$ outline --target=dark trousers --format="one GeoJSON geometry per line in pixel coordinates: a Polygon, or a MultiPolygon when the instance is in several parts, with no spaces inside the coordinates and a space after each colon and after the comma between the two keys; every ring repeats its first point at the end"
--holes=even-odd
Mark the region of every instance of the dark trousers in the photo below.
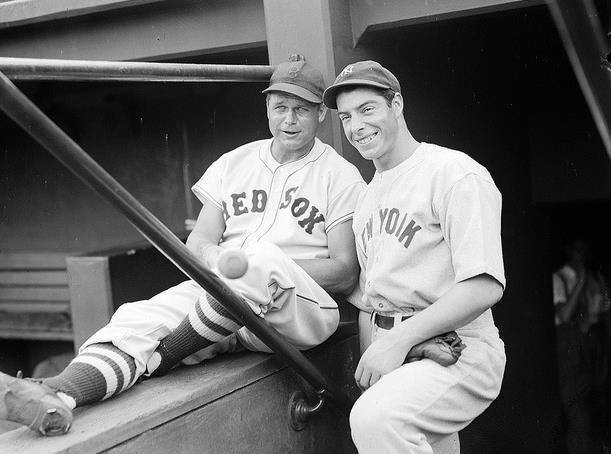
{"type": "Polygon", "coordinates": [[[605,330],[603,324],[592,325],[587,333],[582,333],[576,324],[566,324],[557,327],[557,339],[560,393],[566,428],[566,445],[568,454],[595,453],[598,449],[592,441],[602,438],[605,422],[606,409],[604,403],[606,399],[607,359],[605,330]]]}

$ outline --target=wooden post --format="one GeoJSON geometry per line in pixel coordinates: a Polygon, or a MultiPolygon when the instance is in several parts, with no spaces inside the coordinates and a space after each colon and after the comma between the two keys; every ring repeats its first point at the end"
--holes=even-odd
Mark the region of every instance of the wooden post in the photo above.
{"type": "MultiPolygon", "coordinates": [[[[336,72],[331,30],[329,0],[293,0],[289,2],[282,0],[264,0],[265,19],[269,57],[271,65],[276,65],[287,60],[290,54],[296,53],[304,55],[307,61],[321,71],[327,85],[331,84],[335,78],[336,72]]],[[[327,118],[318,134],[321,140],[333,146],[341,154],[341,131],[339,122],[333,112],[328,112],[327,118]]]]}
{"type": "Polygon", "coordinates": [[[108,257],[69,257],[66,259],[70,294],[72,323],[74,335],[74,346],[76,352],[88,337],[109,322],[114,310],[111,290],[108,257]]]}

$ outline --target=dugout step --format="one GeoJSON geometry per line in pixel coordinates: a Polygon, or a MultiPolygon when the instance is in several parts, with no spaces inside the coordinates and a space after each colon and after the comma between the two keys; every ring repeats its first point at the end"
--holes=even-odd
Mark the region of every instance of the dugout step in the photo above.
{"type": "MultiPolygon", "coordinates": [[[[45,438],[24,427],[0,434],[0,452],[42,454],[110,452],[114,453],[199,452],[215,453],[236,452],[354,452],[349,433],[348,420],[330,404],[311,420],[304,430],[297,432],[291,428],[287,410],[291,393],[300,390],[312,391],[300,377],[273,355],[248,352],[220,356],[201,365],[178,368],[166,376],[145,381],[118,397],[98,404],[76,410],[74,423],[69,433],[64,436],[45,438]]],[[[354,323],[343,323],[338,332],[329,340],[305,355],[347,393],[358,395],[352,375],[358,359],[358,342],[354,323]]]]}

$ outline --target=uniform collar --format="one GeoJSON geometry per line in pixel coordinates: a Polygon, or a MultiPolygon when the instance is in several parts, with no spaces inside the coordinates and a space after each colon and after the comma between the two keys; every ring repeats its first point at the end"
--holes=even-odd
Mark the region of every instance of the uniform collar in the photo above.
{"type": "Polygon", "coordinates": [[[393,180],[400,175],[413,168],[424,159],[424,154],[427,143],[421,142],[411,155],[405,160],[396,166],[390,169],[382,171],[376,171],[374,178],[385,181],[389,181],[393,180]]]}
{"type": "Polygon", "coordinates": [[[263,142],[259,151],[259,157],[264,164],[272,172],[281,167],[291,169],[315,160],[326,150],[326,145],[316,137],[312,149],[306,154],[297,160],[280,164],[273,156],[271,152],[271,147],[273,140],[273,138],[263,142]]]}

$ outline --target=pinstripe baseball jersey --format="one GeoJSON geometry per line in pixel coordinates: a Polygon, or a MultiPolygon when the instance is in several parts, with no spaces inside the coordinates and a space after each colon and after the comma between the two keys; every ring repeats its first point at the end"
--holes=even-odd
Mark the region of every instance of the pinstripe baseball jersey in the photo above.
{"type": "Polygon", "coordinates": [[[226,227],[219,246],[241,248],[252,242],[264,240],[274,243],[293,259],[328,258],[327,232],[337,225],[352,218],[356,201],[365,184],[357,168],[337,154],[335,150],[318,139],[309,153],[298,160],[281,164],[277,162],[271,153],[272,138],[249,143],[223,155],[209,167],[203,176],[193,187],[193,191],[202,202],[209,200],[223,211],[226,227]]]}
{"type": "Polygon", "coordinates": [[[501,195],[487,170],[464,153],[435,145],[422,143],[410,157],[395,167],[375,174],[358,203],[353,224],[361,273],[359,289],[351,296],[350,301],[365,311],[400,312],[410,308],[420,310],[435,302],[455,283],[483,273],[489,274],[504,286],[505,282],[500,233],[501,211],[501,195]]]}

